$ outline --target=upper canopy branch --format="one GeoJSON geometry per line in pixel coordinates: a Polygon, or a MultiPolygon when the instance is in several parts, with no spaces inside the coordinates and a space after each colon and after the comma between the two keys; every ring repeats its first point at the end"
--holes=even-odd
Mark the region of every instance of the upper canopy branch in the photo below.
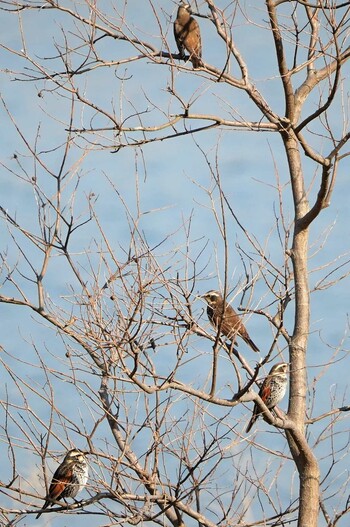
{"type": "Polygon", "coordinates": [[[291,81],[291,74],[288,67],[286,58],[281,30],[277,17],[276,8],[272,0],[266,0],[267,7],[276,51],[277,61],[285,96],[285,116],[292,122],[294,118],[294,102],[293,89],[291,81]]]}
{"type": "Polygon", "coordinates": [[[335,72],[335,76],[330,93],[325,103],[319,107],[299,124],[296,129],[296,134],[300,131],[312,121],[325,112],[329,107],[334,99],[338,86],[340,78],[341,66],[347,61],[350,56],[350,47],[348,47],[346,51],[339,55],[339,58],[334,59],[331,63],[320,70],[310,70],[306,80],[304,82],[295,92],[295,105],[298,110],[298,116],[301,112],[302,106],[307,98],[315,87],[315,86],[335,72]]]}

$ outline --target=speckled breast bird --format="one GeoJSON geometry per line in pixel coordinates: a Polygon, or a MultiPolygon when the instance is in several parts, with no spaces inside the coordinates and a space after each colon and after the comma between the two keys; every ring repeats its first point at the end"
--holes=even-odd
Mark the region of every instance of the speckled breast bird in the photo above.
{"type": "MultiPolygon", "coordinates": [[[[43,507],[45,509],[50,506],[54,505],[54,502],[66,498],[73,498],[85,487],[88,477],[88,464],[84,453],[78,450],[72,448],[66,455],[63,461],[54,474],[43,507]]],[[[37,520],[43,512],[39,512],[36,517],[37,520]]]]}
{"type": "Polygon", "coordinates": [[[202,50],[200,30],[197,21],[191,16],[191,12],[189,4],[183,4],[179,6],[177,13],[177,17],[174,23],[174,37],[181,56],[183,59],[185,56],[185,50],[187,50],[190,56],[190,59],[194,68],[198,68],[203,65],[202,58],[202,50]]]}
{"type": "Polygon", "coordinates": [[[207,303],[207,315],[209,320],[215,328],[218,328],[221,322],[220,330],[223,335],[230,339],[234,346],[237,336],[241,337],[256,353],[260,351],[250,337],[241,319],[241,318],[229,304],[225,302],[222,296],[218,291],[211,290],[201,296],[207,303]]]}
{"type": "MultiPolygon", "coordinates": [[[[287,384],[287,380],[288,364],[283,362],[274,365],[267,376],[264,380],[259,391],[259,395],[262,400],[269,409],[273,409],[283,398],[286,392],[287,384]]],[[[263,412],[260,408],[257,403],[255,403],[252,417],[250,420],[246,429],[246,433],[248,433],[258,418],[263,412]]]]}

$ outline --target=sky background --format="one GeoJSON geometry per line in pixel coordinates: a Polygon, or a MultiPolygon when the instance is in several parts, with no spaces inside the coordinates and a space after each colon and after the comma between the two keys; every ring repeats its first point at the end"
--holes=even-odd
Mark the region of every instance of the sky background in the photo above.
{"type": "MultiPolygon", "coordinates": [[[[89,216],[89,196],[93,196],[95,211],[119,261],[125,261],[131,233],[125,206],[131,214],[142,211],[139,227],[151,248],[173,234],[155,251],[160,261],[169,264],[168,278],[173,278],[185,268],[186,230],[190,224],[191,257],[198,257],[198,269],[204,269],[197,282],[193,297],[194,312],[203,326],[210,331],[203,304],[194,296],[222,286],[224,278],[223,244],[207,192],[212,189],[217,211],[220,205],[210,172],[218,166],[223,191],[240,222],[263,245],[276,267],[282,267],[284,255],[278,240],[274,214],[278,209],[277,176],[283,188],[283,200],[286,223],[292,223],[293,213],[285,155],[278,134],[232,130],[222,128],[146,145],[141,149],[125,148],[115,153],[113,133],[105,132],[88,140],[97,140],[83,160],[79,161],[87,144],[83,135],[76,137],[76,145],[69,151],[67,184],[62,198],[84,222],[89,216]],[[72,203],[71,198],[78,176],[81,181],[72,203]]],[[[58,173],[62,159],[70,100],[53,91],[51,83],[44,81],[26,82],[22,75],[28,65],[22,56],[22,50],[49,69],[59,67],[60,59],[52,59],[68,34],[71,45],[80,43],[77,28],[69,18],[53,10],[24,10],[19,16],[2,11],[1,96],[21,132],[31,145],[37,136],[37,148],[54,173],[58,173]]],[[[150,125],[164,123],[166,112],[173,114],[183,111],[177,99],[168,95],[171,82],[185,103],[192,101],[191,113],[213,114],[232,119],[259,120],[259,113],[243,92],[196,75],[143,59],[115,67],[98,69],[75,80],[86,97],[110,111],[113,107],[124,116],[143,111],[143,122],[150,125]]],[[[334,364],[317,386],[314,415],[328,411],[332,398],[336,407],[347,403],[348,365],[348,315],[349,281],[347,277],[329,289],[312,294],[311,330],[308,355],[308,377],[310,384],[321,372],[339,346],[343,348],[334,364]]],[[[54,182],[40,166],[35,165],[2,104],[0,117],[3,131],[0,146],[2,165],[0,172],[1,206],[31,231],[39,233],[35,193],[28,179],[31,173],[50,196],[55,190],[54,182]],[[23,179],[14,176],[20,162],[23,169],[23,179]]],[[[44,381],[36,352],[42,353],[50,368],[58,361],[64,365],[65,348],[57,333],[24,308],[0,304],[1,335],[0,344],[12,358],[3,359],[22,376],[40,387],[44,381]]],[[[310,283],[313,288],[327,273],[326,263],[334,261],[333,267],[341,266],[334,278],[348,272],[349,249],[348,162],[346,158],[340,166],[331,204],[310,228],[310,283]]],[[[250,77],[276,112],[283,112],[284,102],[270,35],[266,30],[264,5],[259,2],[247,2],[238,11],[232,27],[237,44],[248,64],[250,77]]],[[[131,0],[124,12],[126,29],[164,50],[166,41],[173,54],[177,50],[171,33],[177,5],[169,0],[155,3],[163,35],[148,1],[131,0]]],[[[232,305],[238,305],[245,272],[236,244],[252,255],[252,248],[235,222],[227,215],[229,291],[238,295],[232,305]]],[[[81,227],[74,239],[73,251],[86,280],[92,282],[88,259],[96,266],[99,258],[94,254],[101,237],[93,221],[81,227]]],[[[72,282],[61,257],[56,256],[50,264],[46,282],[52,301],[64,306],[72,282]]],[[[204,61],[219,68],[225,65],[225,49],[208,20],[200,18],[204,61]]],[[[203,347],[204,358],[183,372],[185,380],[201,387],[208,374],[211,344],[197,339],[195,348],[203,347]]],[[[96,45],[104,60],[115,60],[135,55],[135,50],[127,42],[105,39],[96,45]]],[[[12,267],[18,263],[25,272],[29,271],[4,222],[0,232],[0,251],[12,267]]],[[[263,317],[253,316],[246,321],[249,332],[262,351],[268,350],[272,340],[271,330],[263,317]]],[[[343,96],[330,116],[336,138],[347,125],[348,68],[344,68],[343,96]],[[343,102],[345,110],[345,126],[338,115],[343,102]]],[[[32,454],[22,459],[24,476],[39,494],[43,483],[37,456],[32,454]]],[[[106,119],[77,104],[74,125],[111,126],[106,119]]],[[[76,409],[66,405],[70,390],[63,381],[55,383],[55,399],[74,421],[76,409]]],[[[320,176],[311,162],[304,157],[305,176],[313,204],[320,176]]],[[[269,298],[264,280],[255,283],[251,307],[264,307],[269,298]]],[[[124,2],[118,1],[113,4],[102,2],[99,6],[108,16],[109,21],[118,23],[124,2]]],[[[16,396],[16,388],[4,368],[1,400],[16,396]]],[[[37,524],[63,525],[69,522],[58,516],[44,514],[37,524]]],[[[48,419],[50,408],[39,399],[31,402],[43,420],[48,419]]],[[[41,255],[22,238],[23,244],[35,266],[40,267],[41,255]]],[[[229,374],[223,369],[220,373],[220,385],[226,397],[231,391],[229,374]]],[[[171,347],[159,360],[159,368],[171,371],[171,347]]],[[[3,272],[2,294],[11,296],[17,294],[3,272]]],[[[328,151],[328,144],[317,133],[309,138],[313,144],[328,151]]],[[[290,332],[293,326],[293,305],[291,301],[286,314],[286,325],[290,332]]],[[[240,348],[253,366],[257,357],[241,343],[240,348]]],[[[0,438],[0,451],[7,460],[8,448],[6,437],[0,438]]],[[[35,299],[36,289],[28,282],[23,285],[29,297],[35,299]]],[[[344,478],[349,468],[346,457],[337,477],[344,478]]],[[[99,275],[100,287],[109,278],[105,268],[99,275]]],[[[203,2],[198,2],[199,13],[208,13],[203,2]]],[[[312,99],[305,107],[308,112],[317,103],[312,99]]],[[[317,447],[319,456],[325,455],[321,441],[317,447]]],[[[125,121],[131,126],[138,122],[135,116],[125,121]]],[[[282,358],[287,359],[287,352],[281,341],[282,358]]],[[[240,410],[249,420],[249,406],[240,410]]],[[[77,54],[72,61],[75,68],[81,60],[77,54]]],[[[16,438],[19,453],[24,438],[16,438]]],[[[79,518],[72,518],[69,525],[79,525],[79,518]]],[[[86,14],[86,5],[80,4],[76,8],[86,14]]],[[[80,416],[88,412],[81,401],[80,416]]],[[[287,448],[278,436],[280,449],[287,448]]],[[[290,488],[290,480],[286,478],[286,493],[290,488]]],[[[280,407],[287,409],[287,398],[280,407]]],[[[260,428],[266,430],[267,424],[259,423],[260,428]]],[[[68,438],[62,438],[63,444],[68,445],[68,438]]],[[[187,123],[194,128],[198,122],[187,123]]],[[[77,440],[73,432],[70,441],[77,440]]],[[[52,448],[61,449],[57,442],[52,448]]]]}

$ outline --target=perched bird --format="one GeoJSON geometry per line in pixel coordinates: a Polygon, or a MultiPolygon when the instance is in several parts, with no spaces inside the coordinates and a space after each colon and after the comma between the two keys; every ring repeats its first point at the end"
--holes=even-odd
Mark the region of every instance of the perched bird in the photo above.
{"type": "MultiPolygon", "coordinates": [[[[287,378],[288,364],[283,362],[274,365],[267,376],[264,380],[259,391],[259,395],[263,402],[264,402],[268,409],[273,409],[283,398],[285,394],[287,386],[287,378]]],[[[263,412],[256,402],[255,404],[252,417],[250,420],[246,429],[246,433],[249,432],[259,416],[263,414],[263,412]]]]}
{"type": "Polygon", "coordinates": [[[256,353],[260,351],[250,337],[241,319],[241,318],[229,304],[225,302],[222,296],[218,291],[211,290],[201,296],[207,303],[207,315],[209,320],[215,328],[219,327],[222,334],[232,341],[233,346],[237,336],[241,337],[256,353]]]}
{"type": "Polygon", "coordinates": [[[194,68],[200,67],[203,65],[202,58],[202,51],[200,30],[197,21],[191,16],[191,12],[189,4],[183,4],[179,6],[177,13],[177,17],[174,23],[174,37],[181,56],[183,59],[185,56],[185,50],[187,50],[190,56],[190,59],[194,68]]]}
{"type": "MultiPolygon", "coordinates": [[[[54,505],[54,502],[66,498],[73,498],[85,487],[88,477],[88,464],[84,453],[78,450],[72,448],[66,455],[62,463],[56,470],[53,476],[48,493],[45,499],[43,510],[50,506],[54,505]]],[[[43,512],[39,512],[36,517],[37,520],[43,512]]]]}

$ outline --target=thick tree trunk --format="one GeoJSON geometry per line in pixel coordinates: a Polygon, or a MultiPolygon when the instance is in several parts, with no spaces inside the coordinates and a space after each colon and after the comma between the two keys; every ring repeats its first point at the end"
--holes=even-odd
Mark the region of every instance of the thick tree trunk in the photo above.
{"type": "Polygon", "coordinates": [[[295,323],[290,348],[290,364],[291,368],[290,381],[290,397],[288,415],[295,425],[297,433],[287,432],[288,443],[299,473],[300,484],[299,497],[299,510],[298,527],[317,527],[319,507],[319,469],[317,461],[305,439],[304,424],[305,420],[307,387],[306,382],[306,354],[309,330],[310,308],[310,299],[308,277],[308,228],[303,227],[303,219],[309,210],[309,205],[306,196],[300,155],[297,138],[290,131],[284,138],[291,179],[295,211],[295,225],[291,255],[294,270],[295,292],[295,323]]]}

